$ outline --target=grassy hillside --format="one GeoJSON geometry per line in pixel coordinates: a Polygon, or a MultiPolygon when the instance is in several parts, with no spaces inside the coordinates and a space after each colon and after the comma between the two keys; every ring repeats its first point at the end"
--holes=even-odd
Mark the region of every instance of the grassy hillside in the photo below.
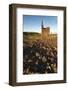
{"type": "Polygon", "coordinates": [[[57,36],[56,35],[52,35],[51,33],[51,35],[46,37],[47,38],[42,38],[43,36],[42,37],[40,33],[30,32],[23,32],[23,40],[24,46],[28,46],[32,45],[33,42],[37,40],[43,41],[50,44],[51,45],[52,45],[56,46],[57,44],[57,36]]]}

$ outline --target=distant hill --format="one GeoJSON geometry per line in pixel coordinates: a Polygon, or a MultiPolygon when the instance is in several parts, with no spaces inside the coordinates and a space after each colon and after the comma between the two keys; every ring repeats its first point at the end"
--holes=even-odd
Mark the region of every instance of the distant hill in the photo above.
{"type": "Polygon", "coordinates": [[[31,45],[33,42],[34,41],[41,38],[41,34],[40,33],[32,32],[23,32],[23,39],[24,45],[31,45]]]}
{"type": "Polygon", "coordinates": [[[40,33],[34,32],[23,32],[23,35],[31,35],[33,36],[38,35],[42,35],[40,33]]]}

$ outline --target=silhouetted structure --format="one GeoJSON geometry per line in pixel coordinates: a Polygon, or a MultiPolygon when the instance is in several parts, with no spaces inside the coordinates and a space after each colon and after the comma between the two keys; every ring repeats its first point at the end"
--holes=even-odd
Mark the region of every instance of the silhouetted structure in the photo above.
{"type": "Polygon", "coordinates": [[[41,26],[41,30],[42,34],[41,32],[42,39],[51,38],[52,37],[56,37],[57,35],[58,34],[50,33],[50,27],[46,27],[46,29],[43,24],[43,20],[41,26]]]}

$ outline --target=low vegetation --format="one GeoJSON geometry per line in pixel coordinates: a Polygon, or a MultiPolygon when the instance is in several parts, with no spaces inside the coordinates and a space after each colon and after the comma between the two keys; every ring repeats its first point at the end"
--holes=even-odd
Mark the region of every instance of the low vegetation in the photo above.
{"type": "Polygon", "coordinates": [[[30,33],[24,32],[23,35],[23,74],[38,74],[53,73],[57,73],[57,37],[52,37],[54,36],[50,37],[46,37],[44,40],[41,35],[42,34],[36,33],[30,33]]]}

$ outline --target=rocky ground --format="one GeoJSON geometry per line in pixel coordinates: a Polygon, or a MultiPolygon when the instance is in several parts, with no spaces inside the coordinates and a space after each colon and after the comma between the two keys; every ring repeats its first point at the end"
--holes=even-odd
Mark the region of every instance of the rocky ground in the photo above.
{"type": "Polygon", "coordinates": [[[34,41],[33,41],[31,45],[24,43],[23,50],[23,74],[38,74],[53,73],[57,73],[57,41],[51,40],[36,40],[34,41]]]}

